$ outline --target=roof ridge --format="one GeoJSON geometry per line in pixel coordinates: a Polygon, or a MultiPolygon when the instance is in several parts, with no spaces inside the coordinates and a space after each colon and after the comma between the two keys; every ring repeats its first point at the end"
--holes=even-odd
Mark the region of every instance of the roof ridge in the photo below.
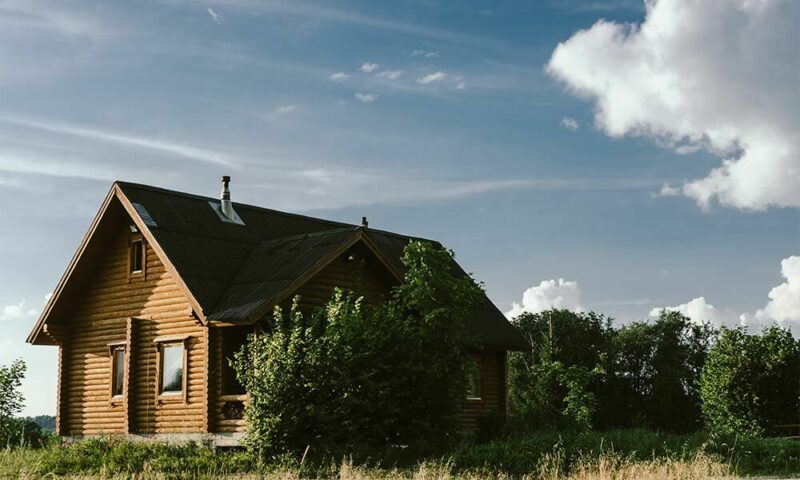
{"type": "Polygon", "coordinates": [[[355,232],[363,227],[354,226],[350,227],[345,227],[298,234],[291,235],[264,240],[257,242],[256,246],[264,244],[275,243],[280,243],[298,239],[310,238],[335,234],[350,231],[355,232]]]}
{"type": "MultiPolygon", "coordinates": [[[[301,214],[283,211],[246,203],[238,202],[234,201],[232,205],[267,212],[274,214],[318,222],[321,222],[342,227],[356,227],[358,225],[301,214]]],[[[190,198],[198,200],[219,202],[221,199],[212,197],[174,190],[145,184],[117,180],[113,183],[123,186],[127,186],[176,195],[190,198]]]]}
{"type": "MultiPolygon", "coordinates": [[[[262,211],[284,216],[324,223],[337,226],[341,229],[352,228],[358,228],[358,225],[301,214],[283,211],[240,202],[231,202],[236,206],[262,211]]],[[[173,194],[204,201],[221,201],[217,198],[211,197],[175,190],[144,184],[125,181],[117,180],[113,183],[123,186],[127,186],[165,193],[173,194]]],[[[438,241],[422,237],[406,235],[386,230],[372,228],[368,228],[367,231],[401,238],[425,241],[440,244],[438,241]]]]}

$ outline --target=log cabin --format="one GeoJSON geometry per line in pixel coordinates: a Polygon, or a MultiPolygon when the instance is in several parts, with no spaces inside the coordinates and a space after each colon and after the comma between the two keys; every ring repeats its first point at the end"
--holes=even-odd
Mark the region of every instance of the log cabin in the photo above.
{"type": "MultiPolygon", "coordinates": [[[[27,340],[30,344],[58,346],[56,434],[74,439],[95,435],[123,435],[135,438],[208,441],[221,446],[237,444],[246,427],[242,414],[248,398],[228,361],[259,324],[272,318],[273,309],[299,295],[304,310],[325,305],[335,287],[357,290],[376,302],[403,280],[402,249],[413,237],[369,228],[364,218],[358,226],[231,202],[228,176],[223,178],[222,196],[218,199],[119,181],[114,183],[27,340]]],[[[479,340],[480,349],[474,353],[478,367],[464,400],[459,426],[466,430],[474,428],[479,415],[485,412],[506,413],[506,352],[527,348],[526,342],[488,298],[466,322],[466,329],[479,340]]]]}

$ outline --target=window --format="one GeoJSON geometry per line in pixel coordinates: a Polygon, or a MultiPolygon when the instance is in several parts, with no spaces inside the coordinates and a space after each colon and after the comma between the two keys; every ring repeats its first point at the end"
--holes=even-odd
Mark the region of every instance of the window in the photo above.
{"type": "Polygon", "coordinates": [[[112,397],[122,396],[124,393],[125,348],[120,346],[121,347],[113,347],[111,351],[112,355],[112,378],[111,393],[112,397]]]}
{"type": "Polygon", "coordinates": [[[234,358],[235,353],[239,351],[246,342],[248,334],[252,333],[252,328],[248,327],[244,328],[229,327],[221,329],[222,341],[222,371],[223,395],[241,395],[245,393],[245,389],[238,379],[234,368],[230,365],[230,361],[234,358]]]}
{"type": "Polygon", "coordinates": [[[467,387],[466,398],[469,400],[481,400],[481,373],[480,369],[481,363],[479,356],[474,356],[472,361],[467,365],[467,387]]]}
{"type": "Polygon", "coordinates": [[[174,343],[172,344],[164,344],[161,346],[160,381],[160,393],[165,394],[179,394],[183,392],[184,388],[185,351],[183,343],[174,343]]]}
{"type": "Polygon", "coordinates": [[[129,251],[129,274],[134,275],[142,274],[143,272],[145,259],[144,256],[145,255],[144,242],[140,237],[136,239],[131,240],[129,251]]]}

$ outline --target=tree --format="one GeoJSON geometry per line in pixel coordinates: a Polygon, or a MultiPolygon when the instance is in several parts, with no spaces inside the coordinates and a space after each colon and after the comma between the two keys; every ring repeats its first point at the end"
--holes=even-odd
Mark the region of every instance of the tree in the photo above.
{"type": "Polygon", "coordinates": [[[482,298],[482,288],[456,267],[451,252],[423,242],[410,242],[401,258],[406,269],[405,282],[393,289],[390,300],[370,307],[357,293],[337,290],[324,309],[302,313],[297,298],[289,312],[276,311],[274,319],[264,334],[252,336],[235,358],[234,369],[251,397],[244,414],[248,424],[246,445],[259,456],[302,452],[308,445],[328,454],[354,454],[374,452],[402,444],[413,451],[431,450],[442,446],[454,437],[457,416],[466,386],[466,372],[471,341],[465,336],[463,321],[482,298]]]}
{"type": "Polygon", "coordinates": [[[17,422],[15,416],[22,410],[24,403],[24,398],[20,390],[22,381],[26,370],[26,365],[22,360],[18,359],[9,366],[0,365],[0,445],[8,445],[18,440],[12,438],[18,430],[17,422]]]}
{"type": "Polygon", "coordinates": [[[610,354],[611,358],[609,395],[604,403],[608,408],[606,418],[611,422],[611,426],[633,426],[680,432],[691,431],[700,428],[702,422],[699,392],[699,378],[715,333],[708,325],[698,325],[680,313],[664,311],[654,323],[636,322],[622,327],[615,331],[610,354]]]}
{"type": "Polygon", "coordinates": [[[610,321],[601,315],[554,309],[539,313],[524,313],[513,320],[513,324],[528,340],[532,349],[524,352],[513,352],[509,354],[509,403],[514,422],[524,428],[589,428],[593,425],[598,405],[598,393],[604,380],[605,364],[610,321]]]}
{"type": "Polygon", "coordinates": [[[797,423],[800,412],[800,341],[794,339],[789,331],[776,326],[765,328],[761,335],[751,335],[741,328],[723,330],[719,340],[712,350],[700,380],[700,394],[702,401],[702,410],[709,427],[715,432],[752,435],[777,434],[776,425],[797,423]]]}
{"type": "Polygon", "coordinates": [[[692,323],[687,317],[675,312],[663,312],[655,322],[636,322],[620,327],[613,327],[611,320],[593,312],[577,313],[564,310],[551,310],[537,314],[525,313],[514,320],[515,327],[530,340],[531,351],[509,354],[509,383],[511,412],[516,422],[527,428],[597,428],[644,427],[672,431],[690,431],[701,427],[699,378],[715,333],[710,327],[692,323]]]}

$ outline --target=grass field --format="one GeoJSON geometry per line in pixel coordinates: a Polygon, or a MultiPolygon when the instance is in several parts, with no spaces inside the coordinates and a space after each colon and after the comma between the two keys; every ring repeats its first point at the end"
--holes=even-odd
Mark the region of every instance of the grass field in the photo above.
{"type": "Polygon", "coordinates": [[[321,478],[360,479],[503,479],[510,478],[551,480],[564,479],[694,479],[773,475],[783,478],[800,477],[800,443],[776,439],[720,439],[701,434],[681,436],[633,430],[602,433],[567,433],[545,432],[459,448],[447,455],[418,462],[409,462],[387,466],[376,461],[356,462],[310,457],[303,461],[287,457],[264,462],[255,460],[243,451],[216,452],[199,445],[167,445],[155,443],[135,443],[97,439],[70,445],[53,445],[40,449],[19,449],[0,452],[0,478],[95,478],[176,479],[188,478],[269,479],[321,478]]]}

